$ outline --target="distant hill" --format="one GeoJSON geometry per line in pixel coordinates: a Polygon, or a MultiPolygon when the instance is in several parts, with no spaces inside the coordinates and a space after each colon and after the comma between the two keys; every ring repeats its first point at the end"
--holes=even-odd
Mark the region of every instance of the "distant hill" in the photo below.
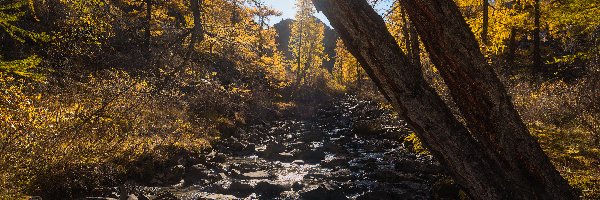
{"type": "MultiPolygon", "coordinates": [[[[289,39],[291,35],[291,25],[294,20],[292,19],[286,19],[274,25],[275,30],[276,28],[277,34],[276,41],[277,45],[277,49],[282,52],[283,52],[287,59],[291,59],[291,52],[289,52],[289,39]]],[[[325,53],[329,56],[330,60],[323,62],[323,66],[330,71],[333,69],[335,62],[335,52],[336,42],[338,38],[337,32],[325,24],[321,21],[317,19],[317,21],[325,26],[325,31],[323,43],[325,48],[325,53]]]]}

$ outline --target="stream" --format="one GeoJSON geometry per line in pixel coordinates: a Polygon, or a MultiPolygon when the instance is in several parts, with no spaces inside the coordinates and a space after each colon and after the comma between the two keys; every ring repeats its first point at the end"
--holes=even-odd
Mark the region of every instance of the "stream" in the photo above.
{"type": "MultiPolygon", "coordinates": [[[[355,96],[349,95],[334,99],[319,106],[310,119],[288,119],[261,123],[244,127],[223,135],[223,139],[216,142],[210,152],[183,164],[174,166],[166,173],[157,175],[148,185],[132,183],[115,189],[108,197],[116,199],[318,199],[451,199],[458,195],[458,189],[452,184],[446,183],[447,178],[439,164],[429,155],[416,154],[410,150],[412,144],[403,140],[410,132],[406,124],[392,115],[390,111],[381,108],[375,102],[360,100],[355,96]]],[[[89,197],[88,199],[108,199],[104,198],[89,197]]]]}

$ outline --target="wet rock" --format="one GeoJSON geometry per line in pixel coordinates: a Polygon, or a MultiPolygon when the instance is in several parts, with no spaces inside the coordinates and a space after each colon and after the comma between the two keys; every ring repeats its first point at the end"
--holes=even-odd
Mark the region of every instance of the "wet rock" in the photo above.
{"type": "Polygon", "coordinates": [[[212,181],[217,180],[220,178],[218,175],[214,174],[212,170],[207,169],[204,165],[198,164],[187,168],[185,171],[184,182],[187,186],[188,185],[199,183],[204,183],[207,181],[214,180],[212,181]]]}
{"type": "Polygon", "coordinates": [[[375,191],[371,192],[368,192],[356,198],[356,200],[389,200],[400,199],[394,193],[383,191],[375,191]]]}
{"type": "Polygon", "coordinates": [[[220,136],[223,138],[229,138],[237,136],[239,136],[237,133],[237,129],[233,124],[229,123],[223,123],[225,124],[220,124],[217,128],[217,129],[220,133],[220,136]]]}
{"type": "Polygon", "coordinates": [[[325,158],[325,154],[323,151],[319,150],[307,150],[309,151],[304,151],[300,153],[299,153],[298,157],[306,163],[311,164],[315,164],[319,163],[325,158]]]}
{"type": "Polygon", "coordinates": [[[213,193],[225,193],[228,191],[220,184],[212,184],[208,186],[205,189],[206,192],[213,193]]]}
{"type": "Polygon", "coordinates": [[[379,128],[378,123],[370,120],[366,120],[364,121],[355,122],[352,127],[353,133],[357,135],[357,136],[366,137],[371,137],[382,134],[384,132],[379,128]]]}
{"type": "Polygon", "coordinates": [[[294,164],[299,165],[303,165],[304,163],[304,161],[302,160],[295,160],[291,162],[294,164]]]}
{"type": "Polygon", "coordinates": [[[242,173],[244,173],[256,171],[261,167],[256,163],[251,163],[245,162],[243,163],[235,163],[231,165],[230,166],[231,169],[236,169],[240,171],[242,173]]]}
{"type": "Polygon", "coordinates": [[[305,192],[301,193],[300,196],[302,199],[309,200],[344,200],[348,199],[340,190],[339,188],[334,187],[330,185],[325,185],[321,184],[318,188],[305,192]]]}
{"type": "Polygon", "coordinates": [[[211,162],[218,163],[222,163],[226,161],[227,160],[227,156],[221,153],[216,153],[216,154],[208,160],[211,162]]]}
{"type": "Polygon", "coordinates": [[[281,161],[284,162],[293,162],[295,160],[295,156],[294,155],[290,153],[284,153],[286,152],[282,153],[276,154],[270,157],[270,159],[275,160],[281,161]]]}
{"type": "Polygon", "coordinates": [[[315,174],[306,174],[304,177],[304,179],[314,179],[318,180],[319,179],[323,179],[327,178],[327,175],[319,173],[315,174]]]}
{"type": "Polygon", "coordinates": [[[282,144],[273,142],[271,143],[269,143],[266,148],[263,152],[263,156],[264,154],[266,157],[277,154],[282,153],[284,152],[286,147],[282,144]]]}
{"type": "Polygon", "coordinates": [[[368,177],[379,182],[393,183],[397,183],[401,181],[406,180],[405,178],[401,176],[397,173],[393,171],[385,170],[379,170],[377,171],[372,173],[368,175],[368,177]]]}
{"type": "Polygon", "coordinates": [[[421,172],[426,173],[440,173],[442,169],[438,166],[433,164],[418,162],[420,161],[405,159],[400,159],[402,160],[398,160],[394,166],[395,169],[401,171],[411,173],[421,172]]]}
{"type": "Polygon", "coordinates": [[[339,168],[344,168],[348,167],[349,164],[349,160],[345,158],[334,158],[334,159],[327,161],[322,162],[321,165],[323,167],[332,169],[339,168]]]}
{"type": "Polygon", "coordinates": [[[345,149],[343,147],[336,143],[328,143],[323,146],[324,151],[336,154],[345,153],[345,149]]]}
{"type": "Polygon", "coordinates": [[[308,133],[302,136],[304,137],[300,138],[302,142],[307,143],[321,141],[323,140],[323,133],[321,132],[317,132],[313,133],[308,133]]]}
{"type": "Polygon", "coordinates": [[[442,179],[435,182],[431,190],[434,199],[448,200],[455,199],[460,199],[460,189],[452,180],[446,179],[442,179]]]}
{"type": "Polygon", "coordinates": [[[132,194],[129,195],[123,199],[130,200],[138,200],[137,196],[132,194]]]}
{"type": "Polygon", "coordinates": [[[185,167],[182,165],[175,165],[177,166],[173,166],[165,175],[165,179],[170,183],[174,183],[178,182],[184,178],[185,172],[185,167]]]}
{"type": "Polygon", "coordinates": [[[243,155],[247,155],[254,154],[256,151],[256,145],[254,143],[250,143],[246,145],[245,145],[243,149],[241,149],[241,154],[243,155]]]}
{"type": "Polygon", "coordinates": [[[153,200],[178,200],[178,199],[173,193],[169,192],[164,192],[157,195],[157,197],[153,200]]]}
{"type": "Polygon", "coordinates": [[[352,172],[346,169],[342,169],[331,173],[329,175],[329,179],[339,182],[345,182],[350,181],[356,179],[352,172]]]}
{"type": "Polygon", "coordinates": [[[377,159],[373,158],[370,158],[364,161],[363,169],[369,171],[373,171],[377,169],[378,168],[378,164],[376,163],[378,163],[377,159]]]}
{"type": "Polygon", "coordinates": [[[251,185],[238,182],[235,182],[231,183],[228,189],[227,193],[235,196],[239,198],[243,198],[247,197],[251,194],[253,193],[253,189],[254,189],[251,185]]]}
{"type": "Polygon", "coordinates": [[[138,200],[150,200],[147,196],[143,194],[140,194],[136,197],[138,197],[138,200]]]}
{"type": "Polygon", "coordinates": [[[305,187],[303,183],[299,182],[294,182],[292,186],[292,189],[295,191],[299,191],[303,189],[305,187]]]}
{"type": "Polygon", "coordinates": [[[275,197],[279,195],[283,192],[289,190],[290,188],[285,186],[276,184],[272,184],[268,182],[263,181],[256,184],[255,188],[258,194],[265,198],[271,198],[275,197]]]}
{"type": "Polygon", "coordinates": [[[265,179],[270,177],[269,173],[265,171],[256,171],[254,172],[243,173],[242,176],[243,177],[249,179],[265,179]]]}
{"type": "Polygon", "coordinates": [[[242,143],[238,141],[230,141],[232,142],[227,142],[226,146],[228,151],[231,153],[233,153],[237,154],[241,152],[241,151],[247,146],[242,143]]]}

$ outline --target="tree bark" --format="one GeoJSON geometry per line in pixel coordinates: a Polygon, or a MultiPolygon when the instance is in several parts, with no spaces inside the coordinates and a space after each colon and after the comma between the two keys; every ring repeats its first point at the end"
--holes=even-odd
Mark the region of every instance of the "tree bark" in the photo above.
{"type": "Polygon", "coordinates": [[[402,22],[402,29],[404,44],[405,48],[407,52],[405,53],[408,55],[412,55],[411,40],[411,30],[409,30],[409,23],[408,18],[406,13],[405,8],[402,7],[400,11],[401,12],[402,22]]]}
{"type": "Polygon", "coordinates": [[[517,47],[517,43],[516,38],[518,33],[516,28],[512,28],[511,31],[508,44],[508,52],[509,50],[506,60],[507,58],[508,67],[509,69],[507,70],[512,71],[514,68],[515,70],[515,60],[517,47]]]}
{"type": "Polygon", "coordinates": [[[487,45],[488,43],[488,35],[489,17],[489,1],[487,0],[483,0],[483,20],[481,37],[484,44],[487,45]]]}
{"type": "Polygon", "coordinates": [[[203,25],[201,20],[202,10],[201,8],[202,4],[201,0],[190,0],[190,8],[192,12],[194,26],[192,30],[192,35],[190,44],[189,48],[193,50],[193,48],[197,42],[205,40],[204,39],[204,32],[203,25]]]}
{"type": "Polygon", "coordinates": [[[151,34],[152,6],[152,0],[145,0],[146,8],[146,21],[145,38],[145,42],[144,46],[145,50],[144,54],[148,60],[149,57],[150,59],[150,54],[151,54],[150,50],[151,44],[151,34]]]}
{"type": "Polygon", "coordinates": [[[420,53],[421,51],[420,46],[420,42],[417,30],[413,23],[411,22],[409,27],[410,31],[411,52],[411,59],[414,65],[421,67],[421,58],[420,53]]]}
{"type": "Polygon", "coordinates": [[[538,74],[543,74],[545,71],[545,69],[542,62],[540,44],[541,46],[540,31],[540,0],[535,0],[534,5],[534,21],[533,42],[533,64],[534,72],[535,70],[538,74]]]}
{"type": "Polygon", "coordinates": [[[576,198],[570,187],[554,168],[535,140],[531,136],[515,110],[502,84],[484,58],[474,37],[455,4],[450,0],[401,0],[402,5],[407,11],[435,65],[440,71],[467,124],[466,127],[453,116],[449,109],[435,92],[424,80],[420,67],[413,64],[401,50],[388,31],[383,20],[365,0],[313,0],[317,9],[323,11],[340,35],[349,50],[360,62],[371,78],[404,119],[408,122],[436,158],[449,168],[455,180],[475,199],[572,199],[576,198]]]}

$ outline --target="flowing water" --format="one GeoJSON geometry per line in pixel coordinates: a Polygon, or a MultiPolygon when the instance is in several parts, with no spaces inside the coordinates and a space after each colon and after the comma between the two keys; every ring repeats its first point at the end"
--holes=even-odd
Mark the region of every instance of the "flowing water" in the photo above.
{"type": "MultiPolygon", "coordinates": [[[[320,106],[310,119],[289,119],[262,123],[238,129],[213,145],[212,152],[194,160],[186,166],[182,165],[173,166],[169,172],[161,175],[152,181],[154,186],[132,183],[114,190],[121,190],[121,198],[126,199],[127,195],[141,199],[429,199],[455,196],[458,190],[451,185],[439,186],[439,182],[445,178],[438,164],[431,156],[417,154],[410,151],[411,143],[403,142],[410,131],[407,126],[388,111],[379,107],[376,103],[358,100],[355,96],[345,96],[331,101],[320,106]],[[175,180],[171,185],[161,179],[175,180]]],[[[113,192],[114,199],[120,195],[113,192]]]]}

